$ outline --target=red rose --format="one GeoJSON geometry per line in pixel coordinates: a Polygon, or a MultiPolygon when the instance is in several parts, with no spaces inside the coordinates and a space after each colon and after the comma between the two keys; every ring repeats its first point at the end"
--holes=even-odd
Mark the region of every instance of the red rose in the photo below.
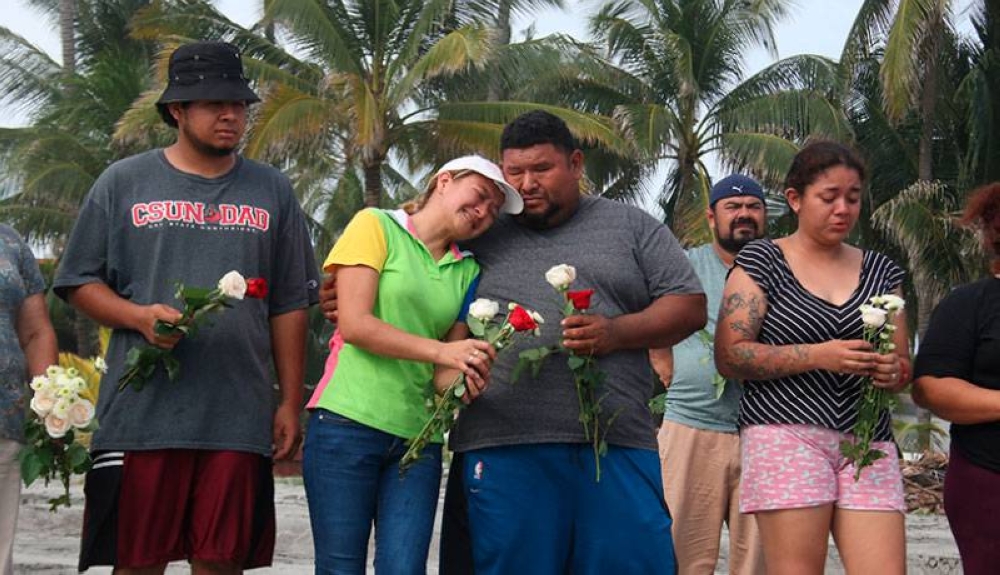
{"type": "Polygon", "coordinates": [[[536,329],[538,326],[534,319],[522,306],[516,306],[511,312],[508,320],[511,326],[514,327],[515,331],[527,331],[536,329]]]}
{"type": "Polygon", "coordinates": [[[268,289],[266,280],[262,278],[249,278],[247,281],[247,288],[244,296],[251,298],[262,299],[266,297],[268,292],[268,289]]]}
{"type": "Polygon", "coordinates": [[[586,310],[590,308],[591,302],[591,297],[594,292],[593,288],[582,290],[570,291],[566,292],[566,296],[572,303],[573,307],[577,310],[586,310]]]}

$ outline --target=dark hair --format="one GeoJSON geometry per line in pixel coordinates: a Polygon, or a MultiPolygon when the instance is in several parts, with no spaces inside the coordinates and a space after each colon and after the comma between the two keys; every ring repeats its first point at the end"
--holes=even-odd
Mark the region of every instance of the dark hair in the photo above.
{"type": "Polygon", "coordinates": [[[836,142],[827,140],[819,140],[808,143],[796,154],[788,171],[785,182],[785,189],[792,188],[801,194],[805,192],[806,187],[813,183],[820,174],[833,167],[842,166],[855,170],[862,182],[866,179],[866,167],[860,157],[851,149],[846,146],[836,142]]]}
{"type": "Polygon", "coordinates": [[[541,144],[551,144],[565,153],[569,154],[578,148],[575,141],[566,124],[562,119],[548,112],[541,110],[535,110],[519,116],[506,125],[502,133],[500,145],[501,152],[507,149],[522,149],[541,144]]]}
{"type": "MultiPolygon", "coordinates": [[[[157,109],[164,122],[173,128],[178,128],[177,120],[173,117],[168,108],[169,103],[164,103],[160,104],[156,104],[157,109]]],[[[182,108],[187,108],[192,102],[178,102],[182,108]]]]}

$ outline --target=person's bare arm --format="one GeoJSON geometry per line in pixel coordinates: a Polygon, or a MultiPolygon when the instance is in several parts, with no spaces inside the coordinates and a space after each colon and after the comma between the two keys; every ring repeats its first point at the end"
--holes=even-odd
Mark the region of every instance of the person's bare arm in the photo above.
{"type": "MultiPolygon", "coordinates": [[[[474,365],[477,371],[474,377],[465,376],[465,381],[467,393],[462,397],[462,402],[469,403],[484,392],[489,383],[490,378],[491,356],[486,356],[483,361],[474,365]]],[[[460,370],[438,365],[435,369],[434,380],[435,389],[438,394],[442,394],[453,384],[462,372],[460,370]]],[[[444,341],[459,341],[469,337],[470,331],[467,324],[456,322],[445,337],[444,341]]]]}
{"type": "Polygon", "coordinates": [[[445,342],[408,333],[380,319],[373,314],[374,304],[378,286],[378,271],[365,266],[344,266],[337,269],[338,328],[345,342],[382,356],[432,363],[460,370],[470,377],[474,377],[487,360],[495,357],[495,352],[488,342],[474,339],[445,342]]]}
{"type": "Polygon", "coordinates": [[[878,354],[871,351],[871,345],[862,340],[834,340],[816,344],[770,345],[756,341],[769,306],[765,294],[749,275],[740,267],[733,269],[726,283],[716,329],[714,353],[718,372],[726,378],[745,380],[770,380],[813,370],[822,369],[842,373],[869,375],[876,366],[878,354]]]}
{"type": "Polygon", "coordinates": [[[956,423],[966,425],[995,422],[1000,421],[1000,390],[990,389],[978,386],[966,380],[954,377],[921,376],[915,380],[912,390],[912,397],[917,404],[931,411],[940,418],[956,423]]]}
{"type": "Polygon", "coordinates": [[[652,367],[665,389],[668,389],[672,380],[673,370],[673,360],[672,347],[666,348],[653,348],[649,350],[649,358],[652,367]]]}
{"type": "Polygon", "coordinates": [[[707,319],[705,295],[701,294],[662,295],[640,312],[625,314],[611,318],[595,314],[580,314],[567,317],[562,321],[564,346],[573,351],[603,355],[622,349],[641,349],[671,347],[705,326],[707,319]]]}
{"type": "Polygon", "coordinates": [[[332,323],[336,324],[338,319],[336,277],[335,272],[325,275],[319,289],[320,304],[321,310],[325,318],[332,323]]]}
{"type": "Polygon", "coordinates": [[[273,429],[274,459],[279,460],[294,456],[301,436],[299,417],[303,405],[306,347],[308,320],[307,310],[303,309],[273,316],[269,319],[272,352],[281,398],[274,416],[273,429]]]}
{"type": "Polygon", "coordinates": [[[22,303],[18,311],[16,322],[16,331],[20,345],[25,357],[30,375],[34,376],[43,374],[48,366],[58,364],[58,349],[56,337],[48,312],[44,295],[40,293],[27,297],[22,303]]]}
{"type": "Polygon", "coordinates": [[[165,304],[140,305],[129,301],[119,296],[104,283],[89,283],[70,289],[67,299],[69,303],[102,325],[116,329],[128,329],[140,332],[149,343],[165,349],[172,349],[180,339],[181,335],[164,336],[156,333],[154,329],[157,320],[174,323],[180,320],[182,316],[181,312],[165,304]]]}

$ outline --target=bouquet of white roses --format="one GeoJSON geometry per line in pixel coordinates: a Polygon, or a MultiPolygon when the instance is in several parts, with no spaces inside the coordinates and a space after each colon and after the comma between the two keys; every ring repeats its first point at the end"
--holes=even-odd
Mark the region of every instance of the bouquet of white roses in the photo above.
{"type": "MultiPolygon", "coordinates": [[[[176,294],[177,299],[184,303],[182,317],[175,323],[157,320],[154,330],[160,336],[183,335],[193,335],[203,317],[210,312],[217,311],[230,307],[233,300],[242,300],[246,297],[262,299],[267,295],[267,285],[265,280],[261,278],[246,279],[237,271],[230,271],[220,279],[216,288],[193,288],[178,284],[176,294]]],[[[174,381],[179,373],[180,367],[179,362],[168,350],[147,344],[129,350],[125,363],[125,370],[119,381],[119,392],[131,384],[136,391],[141,390],[158,366],[162,364],[170,380],[174,381]]]]}
{"type": "MultiPolygon", "coordinates": [[[[488,342],[500,353],[511,345],[516,334],[530,334],[536,336],[540,334],[539,324],[545,322],[538,312],[528,310],[514,303],[509,304],[507,313],[502,321],[497,322],[496,317],[499,313],[499,303],[481,297],[470,304],[467,320],[471,332],[474,337],[488,342]]],[[[459,375],[441,395],[429,400],[432,408],[431,415],[418,434],[407,441],[408,447],[399,464],[400,473],[404,473],[417,460],[429,441],[452,428],[458,411],[466,406],[462,399],[466,392],[464,373],[459,375]]]]}
{"type": "MultiPolygon", "coordinates": [[[[882,411],[893,406],[894,402],[892,394],[882,388],[874,386],[869,376],[864,380],[862,393],[858,403],[858,417],[852,430],[853,440],[843,440],[840,445],[840,452],[856,466],[855,481],[859,479],[863,468],[871,465],[887,455],[879,449],[873,449],[871,445],[882,411]]],[[[896,327],[892,322],[894,315],[904,309],[905,303],[903,299],[895,295],[890,294],[871,297],[869,304],[862,305],[859,309],[864,326],[863,339],[872,344],[875,350],[881,354],[889,353],[896,348],[892,340],[896,327]]]]}
{"type": "MultiPolygon", "coordinates": [[[[49,501],[52,512],[60,505],[70,506],[69,481],[72,474],[85,472],[90,468],[91,460],[86,447],[78,442],[77,433],[93,431],[96,427],[94,398],[91,389],[79,370],[54,365],[47,368],[45,374],[33,378],[30,385],[33,395],[30,401],[31,414],[25,422],[25,432],[26,444],[19,454],[21,473],[25,485],[30,485],[41,476],[47,482],[58,478],[64,486],[64,494],[49,501]]],[[[97,358],[94,363],[97,370],[104,370],[103,359],[97,358]]]]}

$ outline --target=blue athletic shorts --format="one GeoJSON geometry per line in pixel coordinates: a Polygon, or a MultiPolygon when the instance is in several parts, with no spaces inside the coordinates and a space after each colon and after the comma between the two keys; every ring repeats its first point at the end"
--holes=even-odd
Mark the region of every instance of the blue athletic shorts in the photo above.
{"type": "Polygon", "coordinates": [[[557,444],[505,446],[464,452],[462,475],[467,504],[476,575],[587,574],[675,574],[676,566],[671,535],[671,519],[664,500],[659,459],[656,451],[612,446],[602,458],[600,483],[595,480],[594,454],[589,444],[557,444]]]}

